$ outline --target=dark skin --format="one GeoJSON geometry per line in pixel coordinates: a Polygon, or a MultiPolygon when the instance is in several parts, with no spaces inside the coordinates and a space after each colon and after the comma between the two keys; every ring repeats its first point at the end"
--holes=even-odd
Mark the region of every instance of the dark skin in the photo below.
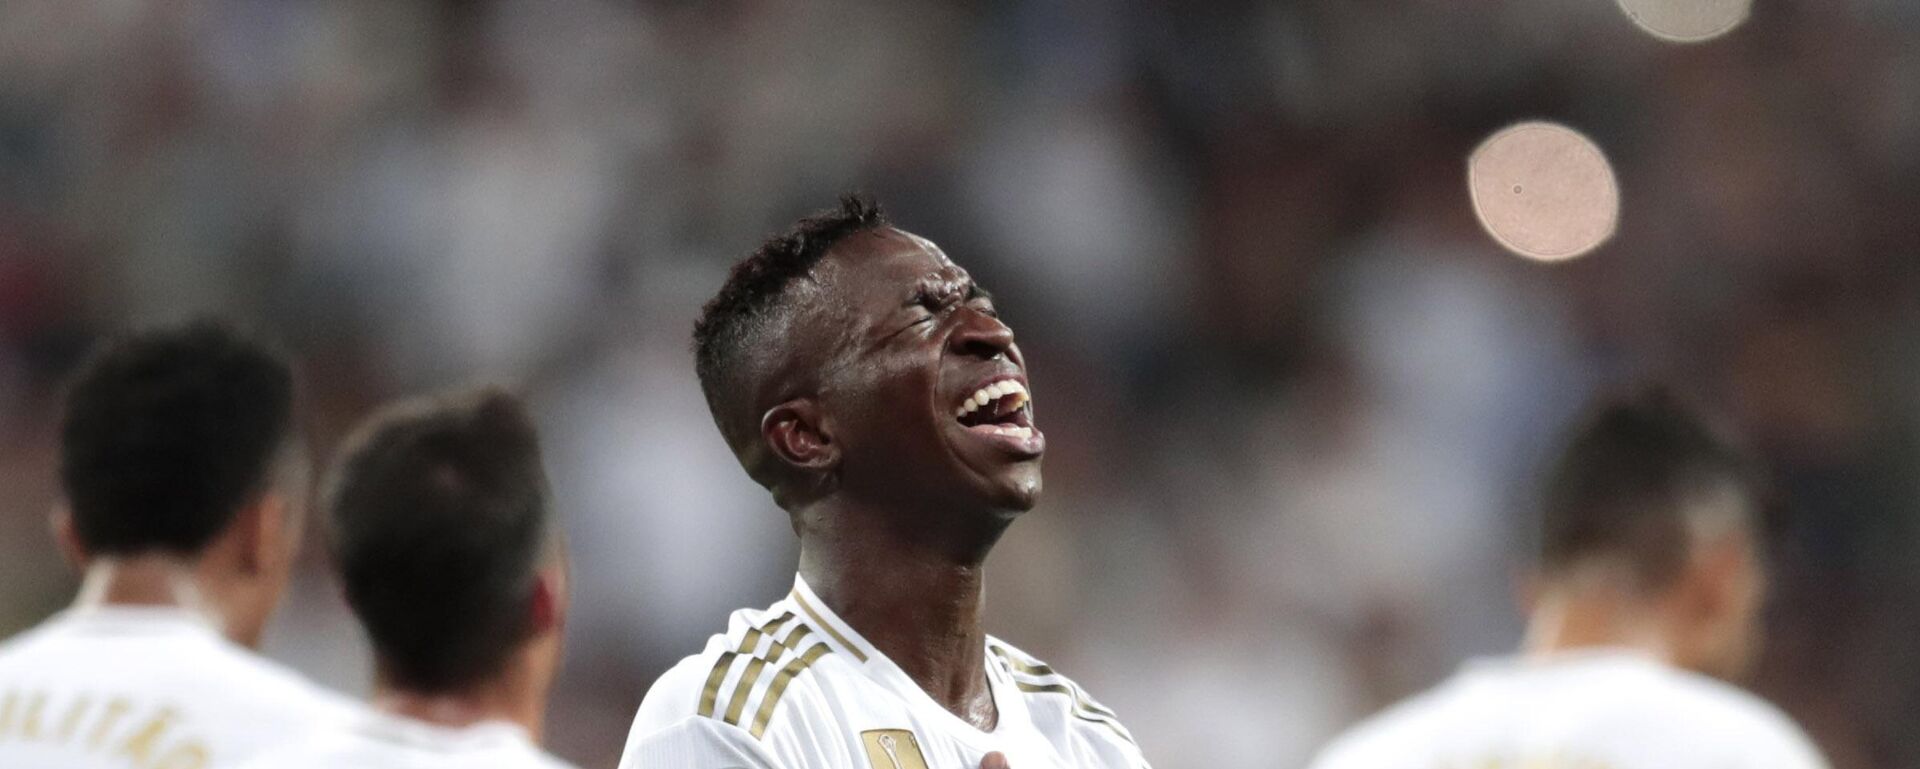
{"type": "Polygon", "coordinates": [[[982,612],[984,559],[1012,521],[1035,504],[1040,490],[1044,437],[1031,428],[1031,412],[1006,417],[998,427],[964,424],[955,412],[981,387],[1006,380],[1026,385],[1025,364],[1010,329],[998,319],[990,298],[933,243],[891,227],[851,235],[835,245],[813,270],[811,282],[796,289],[797,320],[786,336],[788,353],[764,396],[759,445],[780,468],[777,495],[792,514],[801,541],[800,572],[826,603],[951,712],[987,732],[999,719],[986,676],[982,612]]]}

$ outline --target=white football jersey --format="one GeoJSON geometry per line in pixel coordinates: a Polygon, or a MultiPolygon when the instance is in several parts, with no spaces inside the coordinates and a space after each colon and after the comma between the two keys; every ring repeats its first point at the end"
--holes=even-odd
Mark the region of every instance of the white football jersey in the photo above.
{"type": "Polygon", "coordinates": [[[1365,722],[1328,746],[1312,769],[1671,769],[1675,767],[1712,767],[1716,769],[1824,769],[1826,762],[1804,733],[1783,713],[1757,697],[1735,687],[1627,651],[1598,650],[1530,660],[1474,662],[1448,682],[1365,722]]]}
{"type": "Polygon", "coordinates": [[[494,721],[463,727],[446,727],[367,709],[345,727],[284,748],[273,750],[246,765],[250,769],[574,769],[533,744],[526,730],[516,724],[494,721]]]}
{"type": "Polygon", "coordinates": [[[295,673],[228,641],[200,616],[178,608],[108,606],[71,609],[0,645],[0,767],[32,767],[36,769],[201,769],[233,766],[265,749],[305,737],[312,729],[338,723],[351,712],[351,701],[315,686],[295,673]]]}
{"type": "Polygon", "coordinates": [[[1147,765],[1126,728],[1073,682],[1000,640],[986,638],[987,675],[999,718],[992,732],[979,730],[935,702],[910,677],[828,609],[799,578],[790,594],[764,611],[744,610],[733,613],[728,633],[711,638],[704,652],[681,661],[654,684],[639,709],[620,767],[628,769],[975,769],[988,752],[1001,751],[1017,769],[1144,769],[1147,765]]]}

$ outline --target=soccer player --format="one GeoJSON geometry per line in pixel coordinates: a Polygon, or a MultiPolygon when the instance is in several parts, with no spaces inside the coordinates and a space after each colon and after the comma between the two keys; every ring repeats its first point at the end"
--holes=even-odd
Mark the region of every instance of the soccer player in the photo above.
{"type": "Polygon", "coordinates": [[[308,462],[295,437],[292,373],[284,360],[222,326],[206,322],[127,335],[99,349],[76,375],[65,404],[60,456],[65,505],[53,516],[56,539],[84,573],[83,585],[72,607],[0,646],[0,767],[90,768],[194,769],[225,767],[346,714],[350,704],[252,652],[287,581],[302,529],[308,462]]]}
{"type": "Polygon", "coordinates": [[[400,405],[374,416],[349,439],[329,474],[323,503],[331,534],[331,549],[350,605],[367,630],[376,656],[376,684],[372,707],[339,730],[270,754],[253,765],[261,769],[453,769],[566,769],[566,765],[537,748],[550,688],[559,664],[566,603],[565,567],[534,426],[518,399],[495,390],[476,394],[400,405]]]}
{"type": "Polygon", "coordinates": [[[1756,697],[1710,676],[1739,676],[1756,650],[1764,585],[1753,487],[1744,460],[1667,392],[1646,390],[1600,404],[1577,429],[1545,480],[1539,561],[1525,652],[1517,659],[1472,664],[1450,681],[1363,724],[1325,749],[1314,769],[1441,769],[1452,767],[1643,769],[1690,767],[1817,769],[1826,763],[1790,718],[1756,697]]]}
{"type": "Polygon", "coordinates": [[[1043,436],[1035,427],[1024,358],[986,292],[932,242],[891,227],[872,204],[849,196],[838,209],[807,218],[736,266],[695,327],[697,370],[716,425],[747,471],[789,515],[802,547],[793,591],[766,609],[736,611],[727,631],[659,678],[640,707],[621,765],[627,769],[744,767],[798,769],[974,767],[997,751],[1014,767],[1145,767],[1127,730],[1074,682],[981,628],[983,565],[995,542],[1040,495],[1043,436]]]}

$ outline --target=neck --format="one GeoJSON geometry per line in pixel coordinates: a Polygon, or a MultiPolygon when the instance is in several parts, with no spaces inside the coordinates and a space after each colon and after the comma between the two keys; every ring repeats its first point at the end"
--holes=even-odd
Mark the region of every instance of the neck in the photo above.
{"type": "Polygon", "coordinates": [[[1572,651],[1601,648],[1626,649],[1640,652],[1662,662],[1673,664],[1677,656],[1655,610],[1647,606],[1644,599],[1616,587],[1552,587],[1542,594],[1531,613],[1525,646],[1525,656],[1539,658],[1572,651]]]}
{"type": "Polygon", "coordinates": [[[142,554],[130,556],[105,556],[92,559],[87,565],[80,590],[74,602],[76,608],[111,606],[177,607],[200,614],[220,625],[225,625],[222,614],[215,605],[206,599],[194,563],[180,557],[161,554],[142,554]]]}
{"type": "MultiPolygon", "coordinates": [[[[986,674],[982,613],[984,568],[978,558],[952,556],[953,549],[886,535],[887,528],[848,525],[862,519],[840,510],[825,519],[835,522],[831,527],[804,527],[799,571],[823,602],[945,708],[983,730],[991,730],[998,720],[986,674]]],[[[977,550],[983,559],[986,548],[959,548],[963,552],[977,550]]]]}
{"type": "Polygon", "coordinates": [[[515,669],[501,675],[495,679],[456,693],[431,694],[413,691],[395,684],[384,674],[377,676],[372,704],[378,710],[422,722],[452,728],[463,728],[486,722],[507,722],[523,727],[537,744],[541,739],[544,723],[544,691],[534,684],[530,675],[515,669]]]}

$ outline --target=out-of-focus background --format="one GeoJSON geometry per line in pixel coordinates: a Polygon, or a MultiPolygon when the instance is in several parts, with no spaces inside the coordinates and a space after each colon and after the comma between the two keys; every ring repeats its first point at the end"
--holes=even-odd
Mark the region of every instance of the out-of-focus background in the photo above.
{"type": "MultiPolygon", "coordinates": [[[[1779,524],[1772,644],[1754,687],[1804,721],[1840,769],[1920,766],[1920,423],[1920,5],[1899,0],[1763,0],[1739,30],[1696,46],[1659,41],[1601,0],[993,1],[357,0],[11,0],[0,4],[0,636],[33,624],[68,601],[74,582],[49,543],[60,379],[95,337],[123,326],[214,311],[247,321],[299,353],[316,450],[384,399],[483,379],[519,385],[538,407],[576,569],[576,616],[550,731],[556,752],[592,768],[613,765],[638,700],[658,672],[724,626],[726,611],[777,600],[791,578],[793,547],[784,518],[737,468],[706,417],[686,344],[695,310],[758,239],[852,187],[874,192],[904,227],[932,238],[994,290],[1028,354],[1051,453],[1043,506],[1018,524],[991,563],[991,629],[1075,676],[1131,726],[1157,767],[1294,766],[1353,719],[1519,641],[1511,577],[1526,564],[1528,480],[1586,395],[1634,377],[1665,376],[1732,416],[1770,464],[1779,524]],[[1504,253],[1478,226],[1466,196],[1465,159],[1487,134],[1522,119],[1573,125],[1610,155],[1623,199],[1618,235],[1585,258],[1547,266],[1504,253]]],[[[267,651],[348,692],[367,687],[364,645],[315,555],[278,619],[267,651]]]]}

